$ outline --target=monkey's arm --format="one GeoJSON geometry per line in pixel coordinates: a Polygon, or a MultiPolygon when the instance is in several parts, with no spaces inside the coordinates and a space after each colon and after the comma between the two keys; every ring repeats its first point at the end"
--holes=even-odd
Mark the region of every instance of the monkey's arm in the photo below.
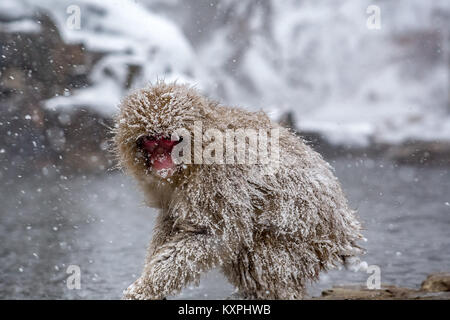
{"type": "Polygon", "coordinates": [[[166,238],[162,244],[158,245],[154,242],[161,242],[162,238],[158,238],[153,240],[149,250],[149,255],[143,273],[140,278],[133,283],[124,293],[124,299],[162,299],[169,295],[176,294],[188,284],[199,280],[201,273],[210,269],[219,263],[221,251],[222,251],[220,237],[209,234],[206,230],[201,229],[195,230],[193,227],[192,230],[187,231],[183,229],[176,231],[170,236],[166,238]]]}
{"type": "Polygon", "coordinates": [[[198,283],[201,273],[230,260],[237,251],[244,234],[251,234],[251,226],[246,229],[242,225],[249,226],[250,222],[245,219],[236,217],[237,212],[241,218],[243,210],[240,206],[236,206],[234,193],[229,196],[222,196],[216,191],[225,188],[229,190],[233,188],[222,184],[234,182],[230,179],[216,180],[215,172],[204,171],[194,176],[185,187],[174,193],[170,208],[164,209],[158,217],[142,276],[125,291],[124,299],[161,299],[179,292],[191,282],[198,283]],[[237,223],[225,223],[231,220],[237,223]]]}

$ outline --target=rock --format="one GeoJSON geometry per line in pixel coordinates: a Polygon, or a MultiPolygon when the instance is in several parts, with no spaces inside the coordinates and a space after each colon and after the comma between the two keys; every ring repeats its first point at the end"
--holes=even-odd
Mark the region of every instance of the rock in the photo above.
{"type": "Polygon", "coordinates": [[[450,300],[450,273],[436,273],[428,276],[419,290],[408,288],[404,288],[386,284],[382,285],[380,289],[368,289],[367,287],[360,285],[352,285],[334,286],[333,288],[323,291],[320,297],[313,297],[312,300],[450,300]]]}
{"type": "Polygon", "coordinates": [[[450,273],[436,273],[428,276],[422,284],[420,288],[424,291],[431,292],[449,292],[450,290],[450,273]]]}
{"type": "Polygon", "coordinates": [[[434,165],[450,165],[450,142],[446,141],[405,141],[404,143],[397,145],[386,145],[381,149],[385,149],[385,156],[401,164],[412,164],[425,165],[429,164],[434,165]]]}
{"type": "Polygon", "coordinates": [[[341,157],[365,157],[389,159],[399,164],[416,165],[450,166],[450,141],[446,140],[436,140],[432,141],[424,140],[407,140],[401,143],[378,142],[375,136],[370,136],[370,144],[367,146],[361,146],[349,144],[333,144],[322,132],[304,130],[295,122],[295,118],[293,112],[286,112],[277,120],[280,124],[291,129],[304,139],[317,151],[322,154],[325,158],[330,159],[341,157]]]}
{"type": "Polygon", "coordinates": [[[415,293],[415,290],[404,288],[400,288],[390,285],[384,285],[379,289],[369,289],[363,286],[355,285],[349,285],[347,286],[336,286],[331,289],[323,291],[322,294],[321,299],[330,300],[373,300],[396,299],[403,299],[408,297],[415,293]]]}
{"type": "MultiPolygon", "coordinates": [[[[38,173],[53,167],[57,173],[68,176],[72,174],[101,173],[113,166],[113,158],[108,151],[108,127],[112,126],[112,120],[84,106],[74,106],[70,110],[51,110],[43,107],[43,101],[56,96],[70,95],[72,91],[91,85],[89,78],[95,64],[104,53],[87,51],[82,43],[65,43],[51,17],[40,12],[29,16],[19,17],[20,21],[40,26],[36,29],[11,32],[1,27],[17,20],[2,21],[0,16],[0,84],[0,149],[5,150],[0,163],[5,168],[11,166],[14,170],[3,169],[12,176],[38,173]]],[[[129,83],[139,70],[136,66],[129,66],[129,83]]]]}

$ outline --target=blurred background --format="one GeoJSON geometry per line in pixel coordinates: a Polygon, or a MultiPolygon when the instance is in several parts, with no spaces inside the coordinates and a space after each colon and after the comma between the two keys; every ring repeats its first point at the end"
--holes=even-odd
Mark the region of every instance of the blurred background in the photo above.
{"type": "MultiPolygon", "coordinates": [[[[450,270],[450,112],[449,92],[450,54],[450,3],[446,0],[353,1],[273,0],[90,0],[76,1],[54,0],[1,0],[0,9],[0,299],[117,299],[141,271],[156,212],[142,205],[142,197],[134,183],[121,172],[110,170],[115,163],[108,151],[108,128],[121,98],[131,89],[141,87],[158,78],[191,83],[207,95],[224,103],[267,112],[271,118],[296,130],[333,165],[353,208],[357,209],[366,229],[367,264],[381,267],[381,282],[417,288],[428,273],[450,270]],[[78,265],[81,271],[81,290],[70,290],[66,285],[68,265],[78,265]]],[[[199,288],[187,288],[179,298],[225,298],[234,290],[215,269],[203,279],[199,288]]],[[[337,270],[322,275],[320,282],[310,287],[311,296],[336,284],[366,284],[368,273],[337,270]]]]}

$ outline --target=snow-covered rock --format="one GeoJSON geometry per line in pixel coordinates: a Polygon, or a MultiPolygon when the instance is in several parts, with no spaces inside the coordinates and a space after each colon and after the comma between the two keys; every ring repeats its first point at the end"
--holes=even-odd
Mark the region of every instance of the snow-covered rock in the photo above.
{"type": "Polygon", "coordinates": [[[375,30],[367,28],[368,14],[366,10],[373,1],[344,1],[322,2],[312,0],[298,1],[246,1],[229,0],[219,3],[218,18],[224,20],[211,35],[212,41],[203,35],[204,42],[198,46],[207,69],[220,76],[219,85],[224,98],[238,104],[246,104],[256,109],[263,107],[274,116],[292,109],[298,127],[302,130],[321,132],[331,143],[368,146],[372,141],[397,144],[409,139],[425,140],[450,139],[450,110],[448,92],[450,41],[449,27],[450,5],[448,1],[401,1],[376,3],[380,7],[381,29],[375,30]]]}
{"type": "Polygon", "coordinates": [[[25,0],[29,5],[48,14],[53,18],[64,41],[68,43],[82,43],[87,50],[105,54],[94,67],[90,76],[91,86],[76,91],[69,97],[61,96],[50,99],[47,103],[48,108],[70,108],[74,106],[85,106],[93,108],[99,113],[109,116],[114,113],[121,98],[129,88],[142,86],[159,78],[164,78],[170,81],[175,80],[196,83],[196,79],[201,77],[200,66],[191,46],[177,26],[173,23],[162,17],[152,13],[137,2],[126,0],[115,1],[87,0],[72,1],[68,0],[25,0]],[[78,29],[71,18],[79,7],[80,24],[78,29]]]}

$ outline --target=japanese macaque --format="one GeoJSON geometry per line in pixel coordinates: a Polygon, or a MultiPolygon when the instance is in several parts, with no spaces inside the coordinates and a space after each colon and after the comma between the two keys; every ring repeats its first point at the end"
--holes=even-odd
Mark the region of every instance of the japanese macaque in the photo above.
{"type": "Polygon", "coordinates": [[[271,121],[265,113],[245,111],[237,108],[226,107],[206,98],[189,86],[160,82],[134,92],[122,100],[113,133],[119,165],[136,178],[145,195],[148,206],[160,208],[142,275],[124,291],[124,299],[161,299],[178,293],[190,283],[198,284],[201,274],[217,266],[235,287],[242,298],[255,299],[300,299],[304,297],[306,285],[317,280],[320,272],[337,266],[348,258],[360,255],[364,251],[356,242],[361,239],[361,225],[348,205],[340,185],[329,164],[291,131],[271,121]],[[241,145],[232,145],[240,136],[229,137],[229,130],[242,133],[241,129],[252,129],[259,134],[254,140],[251,135],[245,136],[241,145]],[[267,145],[268,152],[255,153],[250,144],[256,141],[261,145],[267,145]],[[253,158],[259,161],[236,161],[243,147],[246,159],[253,158]]]}

